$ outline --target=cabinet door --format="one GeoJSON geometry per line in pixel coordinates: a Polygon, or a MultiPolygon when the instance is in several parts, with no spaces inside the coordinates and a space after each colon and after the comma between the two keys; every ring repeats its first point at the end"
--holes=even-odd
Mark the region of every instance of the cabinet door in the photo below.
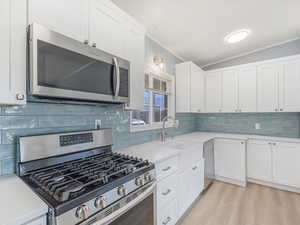
{"type": "Polygon", "coordinates": [[[272,182],[273,177],[272,172],[272,150],[271,143],[264,141],[249,141],[247,147],[247,177],[259,180],[264,181],[272,182]]]}
{"type": "Polygon", "coordinates": [[[229,70],[227,71],[223,71],[222,74],[222,112],[237,112],[238,108],[237,95],[237,75],[236,70],[229,70]]]}
{"type": "Polygon", "coordinates": [[[219,72],[216,72],[212,73],[208,73],[206,76],[206,112],[213,112],[211,113],[217,112],[221,112],[221,73],[219,72]]]}
{"type": "Polygon", "coordinates": [[[190,63],[182,63],[176,65],[176,112],[179,113],[183,113],[190,112],[190,93],[191,95],[190,86],[190,63]]]}
{"type": "Polygon", "coordinates": [[[96,47],[102,50],[115,55],[119,57],[126,58],[126,51],[125,47],[126,41],[126,30],[124,22],[124,16],[120,9],[117,8],[112,2],[105,0],[91,0],[90,4],[89,37],[92,45],[96,45],[96,47]]]}
{"type": "Polygon", "coordinates": [[[246,173],[245,169],[246,161],[246,156],[245,143],[243,140],[223,139],[216,139],[214,144],[215,156],[215,171],[216,175],[221,177],[228,178],[239,181],[245,182],[246,178],[246,173]]]}
{"type": "Polygon", "coordinates": [[[190,112],[204,112],[204,73],[201,68],[192,63],[191,62],[190,73],[190,98],[190,112]]]}
{"type": "Polygon", "coordinates": [[[300,188],[300,176],[298,175],[300,170],[300,162],[299,164],[300,156],[300,144],[294,143],[284,143],[276,142],[278,143],[274,143],[273,150],[273,175],[274,173],[273,182],[275,183],[300,188]]]}
{"type": "Polygon", "coordinates": [[[127,35],[126,40],[126,56],[130,62],[130,103],[128,108],[132,110],[144,110],[144,73],[145,65],[144,61],[145,55],[145,31],[137,29],[128,25],[128,29],[126,32],[127,35]]]}
{"type": "Polygon", "coordinates": [[[258,66],[257,71],[257,103],[258,111],[261,112],[277,112],[278,110],[278,78],[279,68],[278,64],[274,63],[275,64],[266,64],[258,66]]]}
{"type": "Polygon", "coordinates": [[[239,108],[238,106],[239,112],[255,112],[257,111],[256,107],[257,91],[256,93],[257,87],[256,89],[257,84],[256,71],[256,67],[246,67],[248,68],[243,68],[238,71],[238,96],[239,108]]]}
{"type": "Polygon", "coordinates": [[[82,42],[88,39],[88,0],[45,0],[41,1],[39,0],[28,0],[28,20],[29,24],[33,23],[37,23],[57,32],[58,32],[82,42]]]}
{"type": "Polygon", "coordinates": [[[0,2],[0,28],[2,32],[0,36],[0,70],[1,74],[0,85],[0,104],[26,104],[26,11],[26,1],[10,0],[4,0],[0,2]]]}
{"type": "Polygon", "coordinates": [[[300,112],[300,99],[294,96],[297,95],[300,91],[300,60],[292,60],[294,61],[289,61],[284,63],[283,66],[283,70],[279,77],[279,93],[280,111],[296,112],[300,112]]]}

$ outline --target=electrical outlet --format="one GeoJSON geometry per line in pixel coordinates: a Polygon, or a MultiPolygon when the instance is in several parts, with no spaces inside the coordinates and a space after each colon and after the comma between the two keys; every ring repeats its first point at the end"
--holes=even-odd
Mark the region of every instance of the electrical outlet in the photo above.
{"type": "Polygon", "coordinates": [[[95,120],[95,129],[99,129],[97,130],[101,129],[102,125],[102,121],[100,120],[95,120]]]}
{"type": "Polygon", "coordinates": [[[261,124],[259,123],[255,123],[255,129],[258,129],[256,130],[261,129],[261,124]]]}

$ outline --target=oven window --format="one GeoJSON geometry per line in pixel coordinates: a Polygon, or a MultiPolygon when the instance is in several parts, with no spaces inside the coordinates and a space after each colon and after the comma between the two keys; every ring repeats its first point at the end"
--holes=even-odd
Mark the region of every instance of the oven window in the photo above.
{"type": "Polygon", "coordinates": [[[128,212],[124,214],[108,225],[154,225],[154,198],[153,194],[151,194],[144,200],[136,206],[128,211],[128,212]]]}
{"type": "MultiPolygon", "coordinates": [[[[48,87],[69,90],[87,92],[99,94],[110,95],[114,95],[113,80],[114,67],[113,65],[69,50],[38,40],[38,81],[38,85],[48,87]]],[[[121,74],[120,95],[128,98],[128,70],[121,69],[121,74]]]]}

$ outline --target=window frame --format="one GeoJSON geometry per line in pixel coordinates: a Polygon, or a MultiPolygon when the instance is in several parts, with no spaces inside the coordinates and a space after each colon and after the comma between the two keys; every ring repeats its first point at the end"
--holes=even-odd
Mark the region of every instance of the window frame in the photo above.
{"type": "MultiPolygon", "coordinates": [[[[150,100],[149,104],[152,109],[153,105],[153,93],[159,93],[159,91],[153,89],[153,84],[152,79],[156,77],[157,78],[164,81],[168,82],[167,85],[168,103],[168,116],[171,116],[175,118],[175,76],[167,73],[166,72],[156,71],[151,69],[147,69],[144,74],[144,76],[149,73],[149,88],[145,88],[145,91],[148,90],[150,91],[150,100]]],[[[163,122],[153,122],[153,110],[150,110],[149,116],[150,124],[142,125],[131,125],[132,116],[132,112],[130,112],[130,131],[133,132],[143,131],[150,130],[161,129],[163,124],[163,122]]],[[[166,123],[166,127],[172,127],[173,125],[172,121],[167,121],[166,123]]]]}

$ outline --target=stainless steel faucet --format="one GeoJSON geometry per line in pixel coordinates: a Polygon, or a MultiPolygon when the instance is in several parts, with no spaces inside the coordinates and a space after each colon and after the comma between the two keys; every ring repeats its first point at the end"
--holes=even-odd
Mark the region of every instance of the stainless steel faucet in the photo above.
{"type": "Polygon", "coordinates": [[[163,123],[161,133],[161,141],[164,142],[166,141],[167,136],[166,127],[166,123],[169,119],[173,120],[173,127],[176,127],[177,129],[176,121],[174,117],[170,116],[166,116],[162,121],[163,123]]]}

